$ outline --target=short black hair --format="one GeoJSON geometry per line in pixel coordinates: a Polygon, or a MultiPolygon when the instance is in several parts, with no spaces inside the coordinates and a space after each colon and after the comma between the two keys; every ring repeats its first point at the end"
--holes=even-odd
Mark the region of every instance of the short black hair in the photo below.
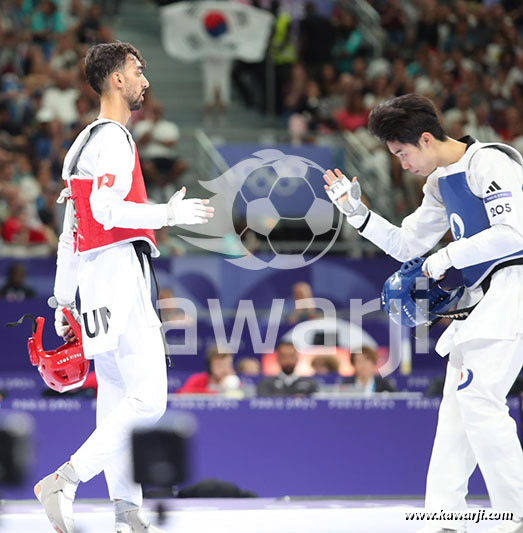
{"type": "Polygon", "coordinates": [[[113,43],[103,43],[94,45],[88,49],[85,59],[85,68],[87,80],[93,89],[98,95],[102,94],[104,84],[110,75],[124,66],[128,56],[134,55],[145,69],[146,64],[139,51],[129,43],[117,41],[113,43]]]}
{"type": "Polygon", "coordinates": [[[442,125],[435,105],[429,98],[414,94],[407,94],[384,102],[372,110],[369,116],[369,131],[383,142],[399,142],[403,144],[419,145],[420,136],[425,132],[430,132],[437,140],[444,141],[447,135],[442,125]]]}

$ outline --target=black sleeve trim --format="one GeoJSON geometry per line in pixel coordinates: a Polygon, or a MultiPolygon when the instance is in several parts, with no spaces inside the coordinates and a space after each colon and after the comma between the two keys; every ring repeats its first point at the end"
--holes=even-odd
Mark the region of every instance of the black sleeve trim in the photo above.
{"type": "Polygon", "coordinates": [[[366,218],[361,227],[356,230],[360,233],[362,233],[363,232],[367,225],[370,218],[371,213],[370,209],[369,211],[366,218]]]}

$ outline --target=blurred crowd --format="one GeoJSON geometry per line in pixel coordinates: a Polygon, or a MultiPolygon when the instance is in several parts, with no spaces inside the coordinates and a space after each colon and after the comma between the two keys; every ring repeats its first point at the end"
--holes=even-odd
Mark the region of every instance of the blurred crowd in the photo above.
{"type": "MultiPolygon", "coordinates": [[[[375,155],[375,164],[384,166],[390,175],[395,193],[395,209],[403,217],[419,205],[421,197],[421,182],[402,168],[365,129],[370,109],[387,99],[411,92],[425,95],[434,100],[442,115],[448,134],[455,139],[470,135],[482,141],[501,141],[523,150],[523,6],[520,1],[504,0],[467,1],[461,0],[368,0],[379,16],[376,26],[360,22],[355,4],[339,0],[334,3],[330,14],[326,13],[322,2],[305,2],[302,16],[293,18],[276,0],[268,3],[253,1],[254,5],[269,6],[276,18],[268,54],[274,67],[275,90],[273,106],[288,130],[288,138],[292,144],[319,143],[328,144],[327,136],[339,133],[349,135],[375,155]],[[377,53],[375,41],[369,38],[370,32],[383,41],[383,46],[377,53]]],[[[233,70],[233,79],[239,94],[247,105],[257,105],[262,111],[270,108],[271,98],[266,89],[266,66],[240,63],[233,70]]]]}
{"type": "MultiPolygon", "coordinates": [[[[62,187],[61,170],[64,156],[79,132],[97,117],[98,111],[98,98],[86,81],[83,66],[83,58],[89,45],[115,40],[111,28],[105,23],[106,17],[101,4],[90,0],[0,0],[0,254],[9,256],[48,255],[55,251],[63,217],[63,204],[57,204],[56,200],[62,187]]],[[[136,127],[135,136],[141,152],[144,171],[150,180],[151,195],[165,196],[164,181],[175,179],[185,171],[186,165],[177,159],[175,148],[179,135],[176,125],[164,119],[162,106],[149,96],[143,109],[133,117],[132,128],[136,127]]],[[[166,236],[160,236],[161,246],[165,245],[170,253],[177,253],[166,236]]]]}
{"type": "Polygon", "coordinates": [[[55,249],[62,216],[56,199],[61,188],[61,166],[65,153],[80,130],[97,116],[96,97],[86,82],[80,61],[90,43],[110,41],[113,37],[111,30],[102,23],[102,11],[99,5],[79,0],[56,3],[51,0],[0,1],[0,219],[3,254],[25,255],[29,253],[47,255],[55,249]]]}
{"type": "MultiPolygon", "coordinates": [[[[384,100],[410,92],[426,95],[434,100],[442,115],[448,134],[454,138],[470,135],[482,141],[498,141],[508,143],[523,152],[523,4],[517,1],[411,0],[368,0],[379,14],[384,43],[381,55],[374,54],[355,13],[346,8],[349,2],[335,2],[330,18],[317,12],[316,3],[307,2],[303,18],[293,24],[297,29],[296,46],[291,43],[292,22],[286,13],[278,14],[276,27],[286,24],[288,37],[279,39],[287,45],[279,47],[274,35],[271,51],[277,72],[276,108],[287,121],[290,140],[294,143],[316,142],[323,135],[335,132],[352,132],[371,151],[382,151],[383,147],[369,135],[365,128],[370,110],[384,100]]],[[[413,194],[406,181],[414,181],[388,154],[380,154],[386,158],[394,188],[405,191],[396,207],[402,216],[419,205],[421,190],[419,178],[415,180],[413,194]]]]}
{"type": "MultiPolygon", "coordinates": [[[[379,15],[380,26],[365,28],[348,1],[335,1],[329,15],[318,1],[305,3],[301,19],[281,8],[279,1],[254,1],[250,3],[270,9],[276,16],[268,53],[273,65],[274,96],[267,94],[266,61],[259,64],[236,62],[231,76],[237,93],[247,105],[266,110],[272,106],[288,129],[291,144],[318,142],[332,134],[351,134],[376,156],[376,163],[386,165],[396,192],[395,203],[399,215],[406,215],[420,203],[421,182],[402,168],[365,129],[370,109],[381,101],[412,91],[432,97],[442,113],[449,135],[457,139],[467,133],[483,141],[503,141],[523,151],[523,4],[514,0],[465,1],[461,0],[368,0],[379,15]],[[368,38],[371,31],[384,34],[382,54],[375,55],[375,44],[368,38]]],[[[54,203],[62,186],[60,176],[63,157],[79,131],[97,117],[97,98],[85,80],[81,61],[89,45],[115,39],[100,4],[92,0],[0,0],[0,255],[47,255],[55,250],[64,206],[54,203]]],[[[152,200],[165,201],[177,187],[176,181],[189,167],[178,156],[176,147],[181,133],[175,124],[165,118],[162,106],[148,94],[144,108],[133,115],[131,127],[137,142],[152,200]]],[[[160,245],[166,253],[183,253],[165,230],[159,234],[160,245]]]]}

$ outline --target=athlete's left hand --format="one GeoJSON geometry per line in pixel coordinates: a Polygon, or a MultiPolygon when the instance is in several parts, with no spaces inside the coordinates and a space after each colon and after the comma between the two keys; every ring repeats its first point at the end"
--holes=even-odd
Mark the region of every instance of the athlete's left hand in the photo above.
{"type": "Polygon", "coordinates": [[[339,169],[335,169],[335,174],[332,170],[328,170],[323,176],[326,182],[324,188],[330,200],[338,209],[342,213],[347,217],[347,221],[354,227],[359,230],[364,224],[369,214],[369,210],[362,200],[361,188],[356,176],[351,182],[339,169]]]}
{"type": "Polygon", "coordinates": [[[437,252],[429,256],[422,265],[422,269],[425,276],[436,280],[440,280],[444,275],[447,270],[452,266],[448,253],[448,252],[446,247],[441,249],[437,252]]]}
{"type": "Polygon", "coordinates": [[[187,225],[207,223],[209,219],[214,216],[214,208],[209,206],[209,199],[184,199],[186,191],[185,185],[173,195],[167,204],[167,226],[180,225],[187,225]]]}

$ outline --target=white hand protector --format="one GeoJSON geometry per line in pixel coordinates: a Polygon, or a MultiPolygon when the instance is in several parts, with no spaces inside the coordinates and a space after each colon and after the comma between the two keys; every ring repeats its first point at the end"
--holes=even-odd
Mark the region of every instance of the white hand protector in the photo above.
{"type": "Polygon", "coordinates": [[[68,310],[76,321],[80,324],[80,317],[79,313],[76,308],[76,303],[74,302],[66,305],[60,305],[59,303],[55,310],[55,330],[58,336],[62,337],[66,340],[70,340],[71,335],[72,331],[68,322],[63,312],[64,308],[68,310]]]}
{"type": "Polygon", "coordinates": [[[347,217],[347,221],[353,226],[357,228],[361,227],[365,221],[369,211],[367,207],[361,202],[361,188],[359,183],[356,179],[351,182],[347,177],[337,170],[338,177],[332,181],[331,185],[326,190],[328,196],[335,206],[347,217]]]}
{"type": "Polygon", "coordinates": [[[431,255],[427,258],[423,264],[422,268],[423,272],[427,274],[431,278],[437,280],[441,279],[449,268],[453,266],[449,256],[447,248],[446,247],[441,249],[437,252],[431,255]]]}
{"type": "Polygon", "coordinates": [[[213,216],[214,208],[205,206],[210,202],[208,200],[196,199],[184,199],[186,189],[183,187],[171,197],[167,205],[167,225],[172,226],[182,224],[200,224],[205,223],[213,216]]]}

